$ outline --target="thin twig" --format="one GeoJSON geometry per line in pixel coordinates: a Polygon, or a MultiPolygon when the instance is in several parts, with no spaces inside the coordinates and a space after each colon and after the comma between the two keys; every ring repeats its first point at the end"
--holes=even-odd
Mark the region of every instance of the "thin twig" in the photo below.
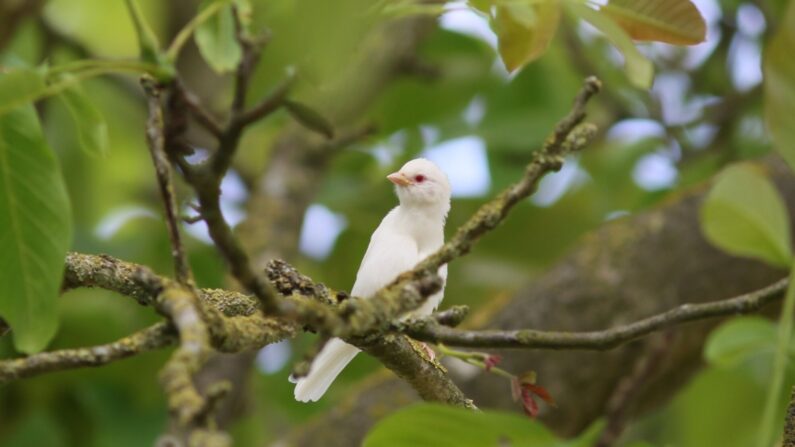
{"type": "Polygon", "coordinates": [[[228,3],[224,1],[218,1],[210,4],[189,21],[178,33],[173,40],[166,52],[167,57],[172,61],[176,60],[182,47],[184,46],[199,26],[214,15],[218,13],[223,7],[227,6],[228,3]]]}
{"type": "Polygon", "coordinates": [[[673,337],[671,333],[662,333],[648,342],[648,350],[637,361],[629,374],[620,381],[613,392],[607,404],[605,415],[607,422],[604,430],[595,444],[595,447],[609,447],[615,444],[621,435],[628,421],[629,413],[633,408],[641,391],[655,376],[671,347],[673,337]]]}
{"type": "MultiPolygon", "coordinates": [[[[219,138],[219,148],[208,162],[210,173],[217,178],[223,177],[228,169],[237,150],[244,129],[255,122],[268,116],[282,106],[293,82],[293,77],[289,75],[286,80],[282,81],[273,91],[248,111],[242,111],[233,114],[228,125],[219,138]]],[[[236,95],[244,95],[246,88],[241,86],[236,90],[236,95]]],[[[241,82],[247,82],[244,78],[241,82]]]]}
{"type": "Polygon", "coordinates": [[[178,282],[189,287],[194,287],[194,282],[191,269],[181,239],[179,228],[179,213],[177,209],[177,201],[172,181],[171,170],[165,150],[164,125],[163,114],[160,101],[160,89],[151,79],[145,78],[141,80],[148,97],[149,117],[146,130],[148,145],[154,166],[165,212],[167,226],[171,243],[171,252],[174,263],[176,277],[178,282]]]}
{"type": "Polygon", "coordinates": [[[288,75],[286,79],[282,81],[264,98],[250,109],[240,114],[233,124],[229,126],[241,129],[271,114],[281,106],[286,98],[294,81],[294,76],[288,75]]]}
{"type": "Polygon", "coordinates": [[[254,39],[247,35],[244,25],[241,22],[240,13],[236,5],[233,5],[233,17],[236,33],[236,38],[242,50],[242,56],[237,68],[235,76],[235,85],[231,113],[233,120],[237,118],[244,109],[250,80],[255,68],[259,61],[262,49],[270,36],[266,34],[257,39],[254,39]]]}
{"type": "Polygon", "coordinates": [[[432,320],[423,320],[414,326],[406,328],[405,333],[418,340],[457,346],[478,347],[536,349],[555,349],[608,350],[657,331],[684,323],[711,318],[756,312],[766,305],[780,300],[790,280],[785,278],[765,288],[729,299],[701,304],[685,304],[657,315],[625,325],[601,331],[583,332],[568,332],[542,331],[529,329],[505,331],[493,330],[468,331],[454,329],[440,325],[432,320]]]}
{"type": "Polygon", "coordinates": [[[176,92],[182,96],[189,112],[191,113],[199,124],[217,138],[220,138],[223,132],[221,125],[218,122],[202,105],[197,95],[190,91],[180,82],[176,88],[176,92]]]}
{"type": "Polygon", "coordinates": [[[161,322],[111,343],[91,347],[44,352],[21,358],[0,361],[0,384],[13,380],[31,377],[41,374],[83,367],[93,367],[100,366],[135,355],[169,346],[176,342],[176,334],[173,327],[169,324],[161,322]]]}
{"type": "Polygon", "coordinates": [[[255,295],[261,302],[264,310],[269,313],[277,315],[282,312],[275,292],[267,281],[259,274],[253,270],[247,254],[227,223],[222,213],[219,202],[220,188],[217,182],[208,183],[200,184],[196,186],[202,217],[207,225],[210,236],[218,249],[226,260],[234,277],[249,291],[255,295]]]}

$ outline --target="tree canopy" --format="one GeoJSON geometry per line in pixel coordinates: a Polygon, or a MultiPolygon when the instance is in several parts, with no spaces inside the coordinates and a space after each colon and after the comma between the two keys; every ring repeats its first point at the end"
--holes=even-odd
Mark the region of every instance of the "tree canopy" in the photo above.
{"type": "Polygon", "coordinates": [[[0,359],[0,444],[12,446],[264,445],[401,446],[795,446],[795,379],[791,361],[795,299],[791,213],[795,205],[795,2],[782,0],[186,0],[180,1],[0,0],[0,359]],[[443,247],[370,298],[349,295],[370,235],[398,200],[385,176],[417,156],[433,160],[448,174],[454,194],[443,247]],[[333,336],[364,350],[316,404],[295,403],[288,376],[305,374],[316,353],[333,336]],[[430,317],[409,315],[444,285],[445,301],[430,317]],[[437,276],[438,267],[450,264],[446,285],[437,276]],[[439,358],[430,358],[420,342],[428,343],[439,358]]]}

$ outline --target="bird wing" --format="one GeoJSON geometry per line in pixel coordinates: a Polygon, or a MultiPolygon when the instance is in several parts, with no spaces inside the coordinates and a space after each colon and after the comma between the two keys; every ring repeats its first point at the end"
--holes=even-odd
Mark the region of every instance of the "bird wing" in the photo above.
{"type": "MultiPolygon", "coordinates": [[[[420,259],[416,240],[398,231],[390,212],[385,218],[373,234],[357,274],[357,278],[351,292],[353,296],[368,298],[384,286],[391,282],[400,274],[414,267],[420,259]]],[[[359,349],[336,338],[329,341],[314,360],[307,376],[297,380],[294,393],[296,400],[305,402],[318,400],[348,363],[357,355],[359,349]]]]}
{"type": "Polygon", "coordinates": [[[368,247],[357,274],[356,280],[351,292],[353,296],[369,298],[377,291],[391,282],[399,275],[413,268],[420,260],[417,244],[414,239],[394,228],[393,221],[388,214],[373,234],[368,247]]]}

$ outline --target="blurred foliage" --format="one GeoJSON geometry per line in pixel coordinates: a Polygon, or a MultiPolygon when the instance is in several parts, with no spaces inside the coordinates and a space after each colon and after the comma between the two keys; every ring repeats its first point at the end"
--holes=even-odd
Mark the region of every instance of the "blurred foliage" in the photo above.
{"type": "MultiPolygon", "coordinates": [[[[514,74],[507,74],[497,50],[482,40],[449,28],[436,28],[424,42],[416,62],[431,68],[431,76],[400,76],[376,97],[365,118],[378,124],[378,134],[335,157],[315,200],[348,221],[327,259],[300,258],[297,266],[318,280],[342,289],[350,287],[371,233],[396,200],[383,176],[438,143],[465,136],[479,137],[485,144],[490,182],[486,195],[454,198],[447,231],[458,227],[486,198],[518,177],[533,150],[539,147],[557,119],[566,112],[583,76],[595,73],[605,81],[606,91],[593,106],[590,118],[605,130],[596,143],[569,163],[577,166],[575,175],[563,183],[560,173],[544,181],[561,192],[542,206],[524,202],[499,230],[488,235],[472,254],[451,264],[445,305],[467,304],[477,308],[526,284],[578,242],[579,237],[608,219],[648,209],[678,190],[703,182],[730,162],[762,156],[771,149],[764,131],[759,81],[746,88],[736,82],[738,42],[750,42],[757,53],[784,17],[785,0],[716,2],[695,1],[707,17],[708,41],[690,49],[656,43],[640,45],[638,56],[624,55],[628,63],[641,56],[652,61],[658,76],[650,91],[636,88],[648,74],[622,68],[625,60],[593,28],[565,14],[544,55],[514,74]],[[668,181],[651,187],[641,180],[657,171],[641,168],[651,155],[668,163],[674,175],[668,181]],[[741,24],[754,16],[762,31],[750,33],[741,24]]],[[[75,127],[74,108],[87,108],[80,100],[45,99],[37,104],[47,139],[59,158],[72,203],[75,251],[111,254],[170,275],[168,237],[159,217],[160,205],[144,137],[145,105],[134,77],[114,75],[86,80],[79,87],[96,110],[80,114],[100,117],[75,127]],[[100,129],[103,119],[107,126],[107,145],[100,129]]],[[[137,446],[150,444],[166,426],[165,402],[157,383],[157,373],[169,353],[159,351],[101,367],[46,375],[0,387],[0,444],[12,446],[137,446]]],[[[374,30],[389,18],[371,13],[372,0],[252,0],[251,32],[267,29],[272,33],[248,94],[250,104],[271,90],[292,66],[299,75],[296,94],[301,103],[325,113],[346,109],[328,93],[349,80],[365,47],[378,44],[374,30]]],[[[765,377],[748,371],[769,368],[770,356],[734,362],[713,362],[666,406],[643,419],[625,438],[660,445],[747,447],[756,434],[764,401],[765,377]],[[720,405],[729,395],[732,405],[720,405]]],[[[132,58],[138,54],[137,37],[123,2],[99,0],[49,0],[40,13],[25,18],[0,52],[4,65],[12,59],[31,65],[68,63],[85,57],[132,58]]],[[[380,368],[374,360],[359,355],[322,400],[315,405],[296,404],[286,379],[291,362],[283,363],[276,373],[253,373],[247,414],[231,429],[238,445],[264,445],[292,427],[334,407],[368,374],[380,368]]],[[[59,298],[60,329],[49,349],[98,344],[119,338],[158,319],[152,310],[105,291],[74,290],[59,298]]],[[[231,103],[230,77],[208,67],[192,39],[176,64],[185,82],[216,112],[231,103]]],[[[239,174],[249,176],[262,166],[277,135],[293,119],[284,111],[248,130],[240,149],[239,174]]],[[[201,2],[139,0],[141,12],[161,42],[167,42],[195,15],[201,2]]],[[[186,242],[199,286],[224,287],[226,270],[213,247],[193,235],[186,242]]],[[[298,359],[311,341],[311,335],[292,340],[292,360],[298,359]]],[[[0,338],[0,358],[17,355],[8,336],[0,338]]],[[[209,45],[203,51],[234,57],[222,47],[209,45]]],[[[242,209],[246,199],[227,204],[242,209]]],[[[196,146],[208,144],[197,134],[196,146]]]]}
{"type": "Polygon", "coordinates": [[[363,443],[363,447],[398,447],[425,446],[448,447],[470,447],[506,444],[518,447],[587,447],[594,444],[602,428],[601,420],[595,423],[575,440],[565,441],[557,438],[538,422],[530,421],[516,415],[499,412],[474,412],[467,409],[425,403],[414,405],[394,413],[379,423],[370,433],[363,443]]]}

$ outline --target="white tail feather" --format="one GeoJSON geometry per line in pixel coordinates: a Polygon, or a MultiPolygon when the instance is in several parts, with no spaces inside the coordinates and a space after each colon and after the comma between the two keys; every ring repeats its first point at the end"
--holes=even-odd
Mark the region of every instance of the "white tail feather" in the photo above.
{"type": "Polygon", "coordinates": [[[345,367],[360,351],[359,349],[342,341],[342,340],[334,338],[327,343],[313,361],[308,376],[296,380],[295,393],[295,399],[302,402],[315,401],[322,397],[332,383],[345,367]]]}

